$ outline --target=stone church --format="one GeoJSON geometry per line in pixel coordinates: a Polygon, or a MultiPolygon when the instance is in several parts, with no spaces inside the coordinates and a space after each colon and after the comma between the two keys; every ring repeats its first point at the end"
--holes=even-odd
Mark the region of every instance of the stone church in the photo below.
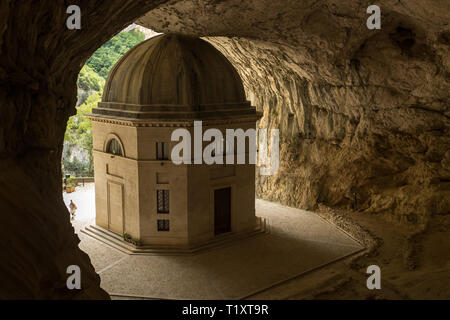
{"type": "MultiPolygon", "coordinates": [[[[255,215],[255,164],[243,164],[174,164],[171,160],[171,149],[178,143],[171,141],[171,133],[178,128],[186,128],[194,137],[194,120],[201,120],[204,129],[217,128],[225,135],[225,129],[244,129],[255,128],[256,122],[261,116],[246,98],[242,82],[237,72],[228,60],[208,42],[198,38],[176,34],[167,34],[154,37],[132,48],[112,69],[107,80],[102,100],[91,113],[95,170],[96,225],[120,235],[127,234],[140,241],[140,245],[194,246],[210,241],[218,236],[248,232],[255,229],[257,222],[255,215]]],[[[203,142],[203,147],[210,143],[203,142]]]]}

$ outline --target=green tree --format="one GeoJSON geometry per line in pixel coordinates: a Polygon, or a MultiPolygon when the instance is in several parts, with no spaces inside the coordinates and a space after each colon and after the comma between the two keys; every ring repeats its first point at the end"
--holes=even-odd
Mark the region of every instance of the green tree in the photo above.
{"type": "MultiPolygon", "coordinates": [[[[92,150],[93,146],[92,133],[92,124],[91,120],[87,116],[87,114],[91,113],[93,108],[101,101],[102,91],[100,91],[95,93],[88,97],[85,103],[77,107],[77,114],[69,118],[69,119],[65,135],[65,141],[69,142],[72,145],[77,145],[87,152],[89,156],[89,164],[87,169],[87,173],[92,176],[93,170],[93,154],[92,150]]],[[[65,169],[67,164],[68,163],[64,163],[65,169]]]]}
{"type": "Polygon", "coordinates": [[[92,68],[87,65],[85,65],[81,70],[79,74],[78,79],[77,85],[79,90],[81,89],[82,90],[90,92],[91,91],[101,91],[105,84],[105,80],[96,73],[92,68]]]}
{"type": "Polygon", "coordinates": [[[137,30],[131,30],[133,31],[122,32],[117,35],[107,42],[92,55],[86,64],[102,77],[105,79],[107,78],[108,74],[112,67],[127,51],[145,39],[145,35],[141,32],[137,30]]]}
{"type": "Polygon", "coordinates": [[[115,63],[130,49],[141,42],[145,39],[145,35],[137,30],[133,30],[120,33],[107,42],[93,54],[80,71],[77,84],[79,92],[79,105],[77,108],[77,114],[69,118],[65,135],[65,140],[69,147],[68,152],[63,159],[64,170],[79,175],[83,175],[87,174],[92,175],[93,171],[92,134],[92,123],[86,116],[101,100],[103,87],[109,72],[115,63]],[[75,157],[69,162],[70,152],[74,146],[87,151],[88,155],[88,167],[75,157]]]}

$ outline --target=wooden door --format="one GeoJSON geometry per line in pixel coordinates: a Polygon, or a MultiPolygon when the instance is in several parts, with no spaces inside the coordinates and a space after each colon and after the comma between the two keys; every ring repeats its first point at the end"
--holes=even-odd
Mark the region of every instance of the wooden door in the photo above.
{"type": "Polygon", "coordinates": [[[227,187],[229,188],[218,189],[214,191],[214,227],[215,235],[226,233],[231,231],[231,187],[227,187]]]}
{"type": "Polygon", "coordinates": [[[109,230],[122,235],[124,231],[123,222],[123,186],[124,185],[108,181],[108,222],[109,230]]]}

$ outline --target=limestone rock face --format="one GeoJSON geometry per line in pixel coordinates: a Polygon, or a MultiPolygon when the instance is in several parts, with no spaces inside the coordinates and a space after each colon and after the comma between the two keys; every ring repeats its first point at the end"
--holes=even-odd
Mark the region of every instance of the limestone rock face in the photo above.
{"type": "Polygon", "coordinates": [[[65,130],[68,117],[74,114],[77,97],[77,75],[87,58],[100,46],[128,24],[145,12],[157,5],[159,1],[78,1],[82,10],[82,30],[70,30],[66,27],[67,5],[65,1],[44,0],[37,2],[6,1],[0,1],[0,262],[0,299],[108,299],[109,295],[100,288],[100,278],[95,272],[89,258],[78,246],[79,241],[69,220],[69,213],[63,202],[62,195],[61,157],[65,130]],[[81,290],[68,290],[66,283],[68,278],[67,267],[77,265],[81,270],[81,290]]]}
{"type": "Polygon", "coordinates": [[[450,28],[448,24],[450,5],[448,0],[376,1],[382,12],[382,30],[367,30],[366,25],[368,1],[298,0],[273,1],[269,0],[175,0],[171,1],[131,0],[76,0],[82,10],[82,30],[67,30],[66,0],[44,0],[33,2],[2,0],[0,4],[0,182],[0,298],[108,298],[86,254],[81,252],[62,201],[60,164],[64,132],[68,117],[75,113],[77,75],[84,63],[93,52],[116,33],[140,17],[138,22],[159,32],[177,32],[204,37],[224,53],[237,69],[244,83],[247,96],[264,115],[258,126],[281,129],[281,168],[277,175],[257,178],[257,190],[261,197],[305,208],[314,208],[317,203],[353,207],[366,213],[377,213],[393,221],[421,228],[436,214],[448,217],[450,193],[449,109],[450,75],[450,28]],[[82,291],[70,291],[65,287],[67,265],[80,265],[83,274],[82,291]]]}
{"type": "Polygon", "coordinates": [[[397,3],[393,1],[378,2],[382,12],[382,30],[369,30],[366,26],[366,4],[361,2],[315,1],[287,1],[279,2],[254,0],[243,3],[239,1],[180,1],[160,6],[137,21],[160,32],[174,31],[200,35],[215,35],[206,38],[227,56],[240,72],[249,99],[264,115],[259,124],[260,128],[278,128],[281,135],[280,158],[282,162],[278,175],[257,177],[257,192],[260,197],[307,209],[314,209],[318,203],[334,206],[351,208],[369,213],[380,213],[387,219],[422,229],[432,214],[447,214],[450,210],[450,191],[448,159],[450,155],[449,118],[450,67],[448,15],[450,11],[450,3],[443,1],[397,3]]]}

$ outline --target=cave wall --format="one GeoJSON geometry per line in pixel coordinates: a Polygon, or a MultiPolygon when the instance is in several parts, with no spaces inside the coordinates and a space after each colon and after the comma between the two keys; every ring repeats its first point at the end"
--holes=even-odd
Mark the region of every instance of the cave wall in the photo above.
{"type": "Polygon", "coordinates": [[[365,26],[368,1],[296,0],[273,1],[265,0],[195,0],[173,1],[139,0],[72,0],[82,11],[82,29],[78,31],[66,29],[67,2],[62,0],[19,1],[1,0],[0,5],[0,252],[1,298],[68,298],[108,298],[86,254],[78,248],[79,239],[74,233],[62,200],[60,163],[65,126],[69,116],[75,113],[77,75],[83,64],[96,49],[131,22],[148,12],[138,23],[161,32],[175,31],[206,37],[228,56],[241,74],[249,97],[264,114],[260,127],[280,128],[283,145],[281,149],[282,168],[276,176],[258,178],[258,194],[262,197],[305,208],[313,208],[319,202],[334,206],[352,206],[355,193],[358,201],[356,209],[382,214],[395,221],[424,225],[430,215],[448,212],[450,155],[448,150],[449,82],[449,25],[450,2],[443,0],[378,1],[383,13],[381,30],[368,30],[365,26]],[[66,267],[74,263],[82,268],[82,291],[66,290],[66,267]]]}
{"type": "Polygon", "coordinates": [[[449,91],[450,83],[449,27],[445,17],[450,11],[450,3],[442,1],[422,2],[378,1],[382,11],[382,30],[367,30],[366,25],[368,1],[345,2],[341,1],[251,1],[241,4],[237,1],[174,1],[154,9],[137,22],[160,32],[179,32],[203,35],[204,30],[215,37],[205,37],[227,56],[239,71],[247,92],[247,96],[258,109],[265,113],[258,127],[279,129],[281,137],[280,155],[281,165],[277,175],[257,177],[257,193],[259,197],[306,209],[314,209],[319,202],[332,207],[341,207],[379,215],[386,219],[420,229],[426,226],[431,215],[446,214],[450,211],[449,91]]]}
{"type": "Polygon", "coordinates": [[[100,288],[100,278],[95,272],[88,256],[78,248],[79,239],[75,234],[62,198],[61,157],[65,130],[68,118],[76,112],[77,89],[76,84],[77,76],[84,63],[96,49],[140,15],[156,6],[160,1],[121,1],[117,0],[99,1],[70,1],[81,8],[82,30],[68,30],[66,24],[68,3],[61,0],[20,1],[2,0],[0,6],[0,259],[0,299],[106,299],[110,296],[100,288]],[[81,270],[81,290],[67,290],[66,281],[69,276],[66,272],[69,265],[78,265],[81,270]]]}
{"type": "Polygon", "coordinates": [[[384,42],[388,44],[384,49],[368,48],[341,65],[341,82],[331,83],[316,77],[309,79],[293,71],[288,65],[290,61],[288,50],[281,47],[267,49],[263,43],[255,42],[218,39],[211,40],[231,58],[241,71],[249,96],[257,107],[264,111],[264,117],[258,125],[263,128],[279,128],[281,135],[281,171],[275,176],[260,176],[257,181],[258,195],[264,198],[307,209],[314,209],[319,202],[331,206],[342,206],[372,213],[382,213],[385,218],[422,227],[427,223],[429,214],[446,214],[450,208],[448,188],[449,130],[448,108],[446,75],[434,61],[419,61],[411,67],[411,62],[406,66],[396,44],[388,39],[378,39],[364,43],[367,47],[384,42]],[[374,63],[370,55],[373,51],[385,56],[385,60],[400,64],[396,84],[403,83],[406,88],[386,84],[380,73],[391,69],[386,63],[374,63]],[[251,69],[246,68],[247,61],[238,57],[245,56],[251,59],[251,69]],[[373,71],[382,81],[377,81],[370,76],[373,71]],[[405,67],[413,72],[402,75],[405,67]]]}

